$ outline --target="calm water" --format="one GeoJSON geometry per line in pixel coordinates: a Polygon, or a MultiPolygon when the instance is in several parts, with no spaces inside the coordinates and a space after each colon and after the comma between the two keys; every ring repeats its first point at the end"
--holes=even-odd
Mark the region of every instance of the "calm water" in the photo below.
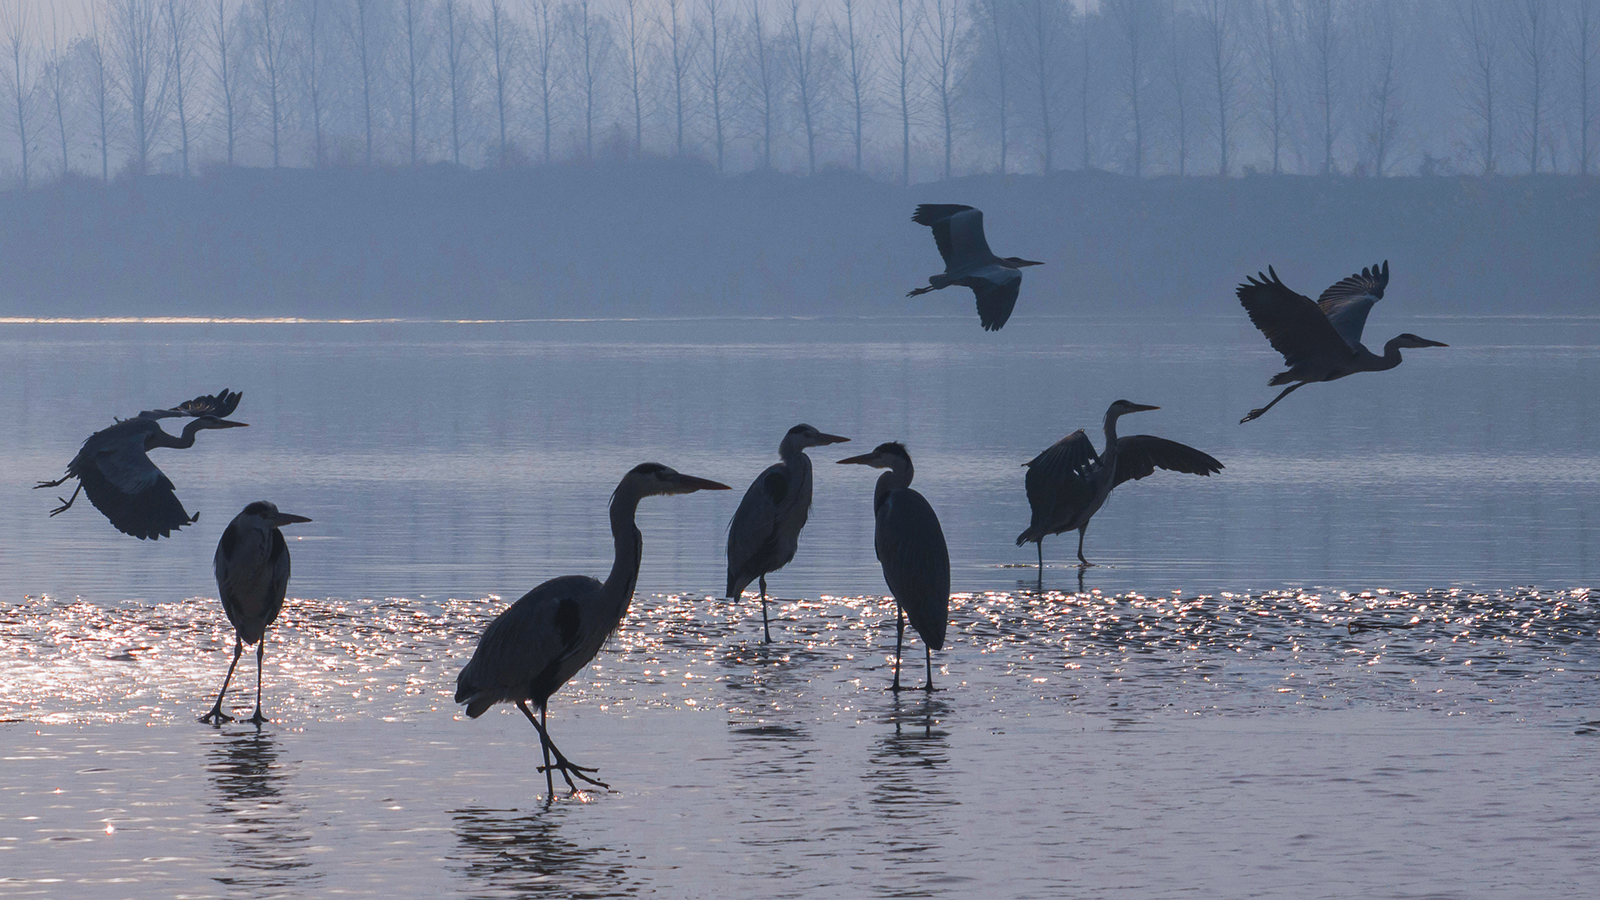
{"type": "Polygon", "coordinates": [[[1188,323],[1046,320],[987,336],[964,320],[203,325],[0,325],[7,367],[0,403],[14,434],[0,489],[0,895],[244,897],[333,893],[486,896],[1285,896],[1587,896],[1595,877],[1600,614],[1589,591],[1600,579],[1600,464],[1591,429],[1600,416],[1600,320],[1373,319],[1375,334],[1410,330],[1453,346],[1410,353],[1399,371],[1303,389],[1256,423],[1236,420],[1271,396],[1277,356],[1234,317],[1188,323]],[[815,508],[796,562],[774,577],[777,644],[762,648],[758,606],[709,600],[723,582],[722,535],[740,492],[646,500],[640,593],[615,643],[551,705],[562,747],[617,788],[543,807],[533,731],[511,714],[465,721],[449,702],[453,679],[486,620],[543,578],[610,567],[604,504],[622,471],[647,459],[744,487],[798,420],[857,439],[819,452],[815,508]],[[871,549],[871,472],[827,463],[892,438],[905,441],[950,540],[957,598],[934,697],[886,694],[893,617],[871,549]],[[202,433],[196,449],[155,454],[199,524],[156,544],[123,537],[84,501],[57,519],[33,481],[56,476],[87,434],[124,415],[227,387],[244,390],[240,431],[202,433]],[[1068,536],[1047,541],[1043,589],[1014,537],[1028,522],[1020,464],[1071,429],[1094,426],[1116,397],[1163,406],[1122,424],[1204,448],[1228,467],[1209,480],[1167,473],[1121,487],[1091,527],[1081,590],[1068,536]],[[293,530],[293,596],[267,651],[267,729],[198,726],[231,647],[209,570],[217,534],[244,502],[264,498],[317,521],[293,530]]]}

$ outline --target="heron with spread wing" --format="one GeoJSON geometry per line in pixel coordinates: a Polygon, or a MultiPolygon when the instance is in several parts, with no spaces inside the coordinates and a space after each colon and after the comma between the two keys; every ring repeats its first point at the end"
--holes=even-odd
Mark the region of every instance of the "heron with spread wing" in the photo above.
{"type": "Polygon", "coordinates": [[[973,290],[981,323],[985,330],[997,331],[1006,323],[1016,303],[1022,278],[1020,268],[1044,264],[1016,257],[1000,258],[991,251],[984,235],[982,211],[969,206],[948,204],[921,204],[916,209],[911,221],[932,228],[939,251],[946,264],[945,273],[929,277],[929,286],[912,290],[906,296],[916,296],[953,285],[965,286],[973,290]]]}
{"type": "Polygon", "coordinates": [[[727,581],[725,597],[738,599],[752,580],[759,580],[763,614],[764,642],[771,643],[765,576],[786,566],[797,553],[799,535],[807,521],[812,499],[813,467],[805,449],[849,441],[845,437],[824,433],[805,423],[791,428],[779,445],[780,462],[769,466],[752,482],[730,522],[727,538],[727,581]]]}
{"type": "Polygon", "coordinates": [[[52,518],[72,507],[80,491],[86,491],[90,500],[118,530],[140,539],[158,539],[199,519],[186,513],[171,481],[150,459],[147,451],[157,448],[186,449],[193,446],[200,430],[243,427],[247,424],[226,419],[238,406],[242,394],[225,389],[217,394],[198,397],[169,409],[147,410],[91,435],[68,465],[64,478],[37,483],[34,488],[54,488],[75,477],[79,482],[70,499],[58,498],[62,505],[51,511],[52,518]],[[158,423],[162,418],[192,417],[178,437],[166,432],[158,423]]]}
{"type": "Polygon", "coordinates": [[[1079,532],[1078,556],[1081,568],[1092,566],[1083,555],[1083,541],[1090,519],[1105,503],[1112,489],[1125,482],[1150,476],[1157,468],[1204,476],[1219,472],[1224,465],[1209,455],[1181,443],[1148,435],[1117,436],[1116,420],[1126,414],[1160,408],[1119,399],[1109,406],[1104,418],[1105,450],[1098,455],[1082,428],[1059,441],[1027,463],[1026,490],[1032,513],[1031,525],[1015,540],[1019,547],[1030,541],[1038,544],[1040,571],[1043,567],[1042,540],[1047,536],[1074,530],[1079,532]]]}
{"type": "Polygon", "coordinates": [[[547,706],[550,696],[588,664],[622,622],[633,596],[642,557],[642,536],[634,521],[640,499],[649,496],[684,494],[702,490],[729,490],[728,485],[684,474],[657,463],[644,463],[630,470],[620,481],[610,501],[610,519],[615,551],[613,568],[604,582],[579,574],[554,578],[529,591],[485,627],[471,659],[458,675],[455,702],[466,706],[466,715],[476,719],[498,702],[513,702],[538,732],[545,764],[537,770],[547,775],[548,799],[553,799],[553,771],[560,771],[571,790],[577,790],[573,777],[604,788],[608,785],[590,776],[596,769],[574,765],[552,742],[547,731],[547,706]],[[530,699],[538,711],[538,718],[527,704],[530,699]]]}
{"type": "Polygon", "coordinates": [[[1284,358],[1288,369],[1269,379],[1269,386],[1290,385],[1265,406],[1249,411],[1240,424],[1258,418],[1292,392],[1308,383],[1332,381],[1355,373],[1390,370],[1402,363],[1400,349],[1449,346],[1405,332],[1387,341],[1382,357],[1373,353],[1360,342],[1368,314],[1383,296],[1389,280],[1388,261],[1372,266],[1327,288],[1316,303],[1286,287],[1271,268],[1239,285],[1236,294],[1255,325],[1284,358]]]}
{"type": "Polygon", "coordinates": [[[948,547],[937,516],[928,501],[910,485],[915,472],[908,452],[902,443],[887,441],[869,453],[837,461],[841,464],[860,464],[887,470],[878,479],[874,492],[875,550],[888,586],[897,606],[897,633],[893,691],[899,692],[904,632],[907,617],[924,644],[927,679],[923,689],[932,693],[931,651],[942,650],[949,616],[950,570],[948,547]]]}

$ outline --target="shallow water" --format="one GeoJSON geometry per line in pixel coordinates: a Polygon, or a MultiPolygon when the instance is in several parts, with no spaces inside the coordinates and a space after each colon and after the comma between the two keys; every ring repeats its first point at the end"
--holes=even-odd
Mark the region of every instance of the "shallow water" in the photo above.
{"type": "MultiPolygon", "coordinates": [[[[1411,330],[1453,346],[1411,353],[1399,371],[1306,388],[1249,426],[1236,419],[1268,398],[1276,359],[1245,324],[1045,321],[995,338],[961,320],[596,323],[0,326],[0,345],[14,361],[0,407],[15,427],[0,513],[0,896],[296,896],[331,893],[488,896],[1235,896],[1587,896],[1595,876],[1600,613],[1593,608],[1600,471],[1590,427],[1600,409],[1600,321],[1374,319],[1374,330],[1411,330]],[[449,701],[455,675],[490,617],[547,576],[609,568],[604,502],[622,471],[648,458],[743,488],[800,420],[857,440],[818,452],[816,505],[797,561],[773,578],[776,645],[761,646],[758,605],[720,601],[723,531],[740,491],[646,501],[640,594],[612,645],[552,701],[551,729],[563,748],[614,786],[544,807],[533,732],[514,712],[465,721],[449,701]],[[139,542],[117,533],[85,502],[57,519],[31,481],[55,475],[88,433],[121,416],[226,386],[244,390],[240,428],[155,457],[201,522],[166,541],[139,542]],[[888,695],[894,620],[871,549],[871,473],[826,464],[886,439],[905,439],[951,543],[955,589],[948,649],[935,657],[937,694],[888,695]],[[1228,466],[1209,480],[1165,473],[1121,487],[1091,527],[1081,588],[1067,536],[1048,541],[1043,586],[1012,538],[1028,522],[1019,464],[1074,427],[1093,427],[1112,398],[1160,404],[1123,425],[1200,446],[1228,466]],[[216,536],[239,506],[262,497],[317,521],[291,530],[295,577],[266,658],[267,728],[198,726],[232,646],[209,573],[216,536]]],[[[247,715],[256,678],[242,666],[231,701],[247,715]]],[[[921,646],[911,644],[907,677],[921,684],[921,646]]]]}

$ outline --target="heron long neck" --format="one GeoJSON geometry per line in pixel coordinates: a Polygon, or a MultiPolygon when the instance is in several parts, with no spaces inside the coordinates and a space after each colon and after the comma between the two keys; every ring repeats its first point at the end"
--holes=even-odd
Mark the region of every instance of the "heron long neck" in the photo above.
{"type": "Polygon", "coordinates": [[[638,495],[619,487],[611,502],[609,511],[615,549],[615,558],[612,570],[604,583],[607,595],[617,597],[620,607],[616,614],[620,617],[625,611],[634,591],[642,557],[642,536],[635,524],[635,516],[639,499],[638,495]]]}
{"type": "Polygon", "coordinates": [[[896,466],[884,472],[879,478],[876,484],[874,498],[874,510],[878,509],[891,491],[909,487],[912,481],[914,470],[908,461],[904,467],[896,466]]]}
{"type": "Polygon", "coordinates": [[[1382,357],[1373,357],[1376,361],[1372,366],[1372,371],[1381,371],[1397,367],[1402,361],[1399,345],[1401,338],[1397,336],[1389,340],[1384,347],[1384,353],[1382,357]]]}
{"type": "Polygon", "coordinates": [[[1108,410],[1104,422],[1104,431],[1105,441],[1104,448],[1101,454],[1102,462],[1106,469],[1110,469],[1114,463],[1118,438],[1116,428],[1116,424],[1120,414],[1108,410]]]}
{"type": "Polygon", "coordinates": [[[146,449],[158,448],[186,449],[194,446],[196,433],[206,427],[197,419],[185,426],[180,437],[176,437],[158,427],[146,437],[146,449]]]}
{"type": "Polygon", "coordinates": [[[779,452],[780,459],[791,468],[808,465],[809,461],[804,452],[806,448],[801,444],[800,439],[793,436],[786,436],[784,440],[780,443],[779,452]]]}

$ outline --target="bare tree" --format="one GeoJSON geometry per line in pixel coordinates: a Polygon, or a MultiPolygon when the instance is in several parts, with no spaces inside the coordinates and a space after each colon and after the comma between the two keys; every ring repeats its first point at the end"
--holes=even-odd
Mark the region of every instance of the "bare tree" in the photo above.
{"type": "Polygon", "coordinates": [[[1373,54],[1367,65],[1372,79],[1368,94],[1372,119],[1369,137],[1372,146],[1374,173],[1377,177],[1385,177],[1387,162],[1395,139],[1400,104],[1399,23],[1396,13],[1396,0],[1376,0],[1368,10],[1369,26],[1361,30],[1372,42],[1373,54]]]}
{"type": "Polygon", "coordinates": [[[901,127],[902,147],[901,185],[910,185],[910,131],[912,112],[911,76],[913,61],[913,40],[915,25],[915,11],[907,8],[907,0],[892,0],[892,5],[887,7],[887,23],[890,40],[889,52],[894,71],[901,127]]]}
{"type": "Polygon", "coordinates": [[[927,7],[928,23],[924,31],[926,38],[926,51],[931,62],[927,71],[926,80],[938,101],[941,130],[943,135],[943,176],[947,181],[952,175],[954,124],[953,101],[959,78],[961,25],[957,0],[931,0],[931,7],[927,7]]]}
{"type": "Polygon", "coordinates": [[[136,175],[148,172],[150,157],[166,117],[171,67],[161,32],[159,12],[154,0],[112,0],[110,5],[113,58],[116,66],[118,86],[122,89],[129,113],[131,166],[136,175]]]}
{"type": "Polygon", "coordinates": [[[360,92],[364,140],[364,164],[370,168],[374,159],[374,134],[373,89],[374,71],[379,55],[379,48],[375,45],[374,0],[352,0],[346,11],[344,26],[349,41],[354,51],[360,82],[360,92]]]}
{"type": "Polygon", "coordinates": [[[687,98],[686,81],[691,77],[698,46],[692,24],[685,18],[693,15],[685,0],[666,0],[666,13],[664,18],[658,22],[658,27],[665,31],[669,45],[672,82],[672,113],[674,121],[674,155],[681,158],[684,154],[687,98]]]}
{"type": "Polygon", "coordinates": [[[841,0],[843,15],[842,25],[837,18],[834,22],[835,40],[843,49],[843,57],[845,88],[849,95],[849,129],[853,145],[855,170],[861,171],[864,136],[865,105],[871,93],[873,68],[872,41],[868,29],[859,12],[859,0],[841,0]]]}
{"type": "Polygon", "coordinates": [[[754,106],[751,114],[759,118],[758,132],[759,154],[762,169],[772,169],[773,144],[778,123],[778,104],[782,95],[781,65],[775,40],[769,37],[762,20],[762,0],[750,0],[751,14],[747,26],[745,81],[754,106]]]}
{"type": "Polygon", "coordinates": [[[1105,0],[1105,6],[1118,24],[1125,40],[1128,52],[1128,80],[1127,93],[1132,123],[1132,170],[1135,177],[1142,177],[1145,153],[1144,126],[1141,99],[1146,78],[1144,64],[1150,41],[1154,38],[1155,27],[1153,2],[1149,0],[1105,0]]]}
{"type": "Polygon", "coordinates": [[[1041,144],[1041,170],[1046,173],[1054,168],[1056,121],[1053,115],[1059,91],[1064,80],[1061,72],[1067,28],[1070,21],[1071,7],[1062,0],[1023,0],[1024,29],[1030,63],[1029,67],[1038,108],[1041,144]]]}
{"type": "Polygon", "coordinates": [[[822,101],[822,88],[824,83],[823,54],[815,48],[816,26],[815,12],[801,20],[800,0],[790,0],[790,60],[796,97],[806,135],[808,174],[816,174],[816,128],[817,108],[822,101]]]}
{"type": "Polygon", "coordinates": [[[1204,30],[1205,44],[1217,107],[1216,132],[1219,154],[1218,175],[1227,178],[1230,170],[1230,132],[1236,116],[1239,59],[1240,53],[1237,30],[1237,0],[1203,0],[1200,10],[1204,30]]]}
{"type": "Polygon", "coordinates": [[[1322,172],[1325,176],[1334,172],[1333,153],[1335,134],[1333,125],[1339,67],[1343,50],[1335,0],[1305,0],[1303,11],[1305,36],[1314,94],[1322,114],[1323,161],[1322,172]]]}
{"type": "Polygon", "coordinates": [[[1174,2],[1170,8],[1170,20],[1168,29],[1169,47],[1169,65],[1168,72],[1171,82],[1175,116],[1175,135],[1179,177],[1186,176],[1188,153],[1189,116],[1188,103],[1190,97],[1189,84],[1191,74],[1187,21],[1174,2]]]}
{"type": "Polygon", "coordinates": [[[1093,56],[1092,51],[1094,44],[1092,36],[1096,26],[1102,24],[1104,19],[1103,13],[1092,19],[1087,9],[1080,18],[1081,54],[1080,101],[1080,123],[1082,143],[1081,169],[1088,172],[1091,168],[1091,143],[1090,110],[1093,56]]]}
{"type": "Polygon", "coordinates": [[[190,148],[188,100],[188,79],[192,77],[196,20],[196,0],[163,0],[163,11],[169,38],[172,73],[172,84],[179,129],[182,172],[186,178],[190,173],[190,148]]]}
{"type": "Polygon", "coordinates": [[[230,167],[234,165],[237,130],[239,125],[237,104],[240,89],[239,80],[238,43],[240,39],[237,13],[229,15],[229,0],[216,0],[217,15],[209,27],[213,51],[209,60],[221,102],[226,140],[226,160],[230,167]]]}
{"type": "Polygon", "coordinates": [[[257,66],[265,82],[270,122],[270,140],[273,168],[281,166],[282,93],[287,50],[287,30],[281,19],[280,0],[257,0],[257,37],[254,45],[257,66]]]}
{"type": "Polygon", "coordinates": [[[1572,58],[1573,75],[1576,81],[1577,99],[1576,107],[1579,153],[1578,172],[1583,175],[1589,174],[1592,157],[1590,138],[1595,128],[1596,116],[1592,94],[1596,68],[1600,61],[1600,7],[1598,0],[1575,0],[1572,25],[1569,35],[1572,58]]]}
{"type": "Polygon", "coordinates": [[[585,159],[594,159],[594,125],[599,112],[603,79],[612,43],[606,21],[591,10],[590,0],[576,0],[567,8],[568,30],[574,42],[574,58],[582,92],[585,145],[585,159]]]}
{"type": "Polygon", "coordinates": [[[709,99],[712,120],[716,165],[718,173],[724,171],[726,136],[724,98],[730,71],[730,56],[726,34],[737,25],[733,23],[727,24],[721,0],[704,0],[706,15],[701,21],[702,37],[707,53],[702,57],[701,84],[709,99]]]}
{"type": "Polygon", "coordinates": [[[32,98],[37,78],[34,68],[34,46],[29,33],[28,7],[18,0],[0,7],[0,36],[7,58],[4,65],[0,67],[9,98],[13,101],[14,123],[21,151],[21,176],[23,189],[30,187],[29,152],[32,98]]]}
{"type": "Polygon", "coordinates": [[[70,69],[71,56],[63,46],[56,9],[52,6],[52,43],[50,57],[43,71],[42,82],[48,104],[57,124],[61,158],[61,174],[64,178],[71,171],[68,140],[66,108],[69,101],[70,69]]]}
{"type": "Polygon", "coordinates": [[[468,101],[468,71],[467,44],[472,30],[471,11],[461,0],[440,0],[439,6],[445,28],[446,48],[446,70],[450,111],[450,131],[452,162],[459,166],[461,162],[461,153],[463,104],[468,101]]]}
{"type": "Polygon", "coordinates": [[[639,8],[640,0],[622,0],[623,6],[620,22],[625,48],[623,62],[625,69],[624,73],[632,103],[634,130],[633,155],[642,158],[643,87],[644,71],[647,64],[648,39],[643,30],[649,24],[642,21],[639,8]]]}
{"type": "Polygon", "coordinates": [[[1275,0],[1262,0],[1259,9],[1258,47],[1255,57],[1264,95],[1265,109],[1262,114],[1263,123],[1269,133],[1272,152],[1272,175],[1281,175],[1281,155],[1286,114],[1287,90],[1287,76],[1284,43],[1285,16],[1276,7],[1275,0]]]}
{"type": "Polygon", "coordinates": [[[313,132],[313,165],[319,168],[325,164],[325,150],[323,128],[323,65],[322,54],[326,48],[321,44],[321,0],[302,0],[300,25],[303,30],[302,42],[297,57],[300,67],[300,71],[311,113],[313,132]]]}
{"type": "Polygon", "coordinates": [[[1468,63],[1469,76],[1463,88],[1470,113],[1482,124],[1477,141],[1484,176],[1495,173],[1495,98],[1500,79],[1500,43],[1499,0],[1457,0],[1456,9],[1460,35],[1468,63]]]}
{"type": "Polygon", "coordinates": [[[87,34],[75,41],[72,45],[83,69],[84,75],[83,81],[91,102],[97,115],[98,129],[98,148],[100,152],[103,183],[109,181],[109,135],[116,114],[115,103],[115,82],[108,63],[98,19],[91,15],[87,34]]]}
{"type": "Polygon", "coordinates": [[[427,59],[428,42],[425,34],[424,17],[427,13],[426,0],[400,0],[401,23],[405,36],[405,61],[407,92],[408,163],[414,168],[419,162],[418,140],[420,123],[419,95],[420,85],[427,59]]]}
{"type": "Polygon", "coordinates": [[[1525,90],[1522,104],[1528,141],[1529,173],[1537,174],[1540,168],[1541,136],[1545,125],[1544,116],[1549,76],[1549,60],[1552,50],[1553,35],[1548,0],[1520,0],[1514,7],[1515,27],[1511,33],[1521,65],[1525,90]]]}
{"type": "Polygon", "coordinates": [[[484,22],[485,36],[492,60],[495,103],[498,130],[497,165],[506,167],[508,160],[507,109],[508,83],[511,73],[515,43],[512,23],[507,12],[504,0],[489,0],[489,16],[484,22]]]}
{"type": "Polygon", "coordinates": [[[527,0],[529,11],[529,46],[531,54],[531,66],[539,101],[542,130],[542,160],[547,166],[551,161],[551,145],[553,129],[552,105],[557,71],[554,66],[558,27],[552,16],[552,0],[527,0]]]}

